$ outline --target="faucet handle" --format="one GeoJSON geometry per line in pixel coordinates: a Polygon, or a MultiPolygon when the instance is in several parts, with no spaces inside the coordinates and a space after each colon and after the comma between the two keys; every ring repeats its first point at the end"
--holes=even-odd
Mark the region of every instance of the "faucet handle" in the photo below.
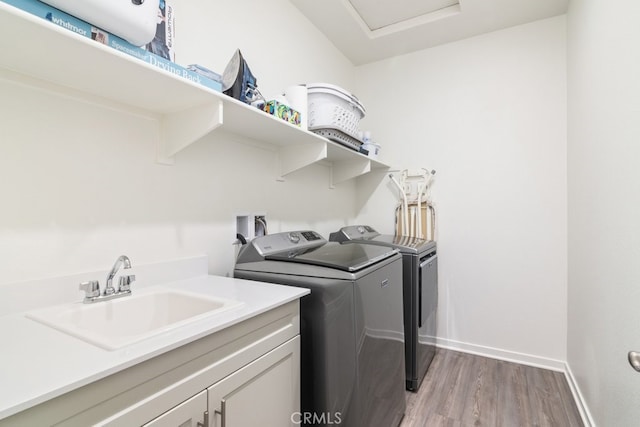
{"type": "Polygon", "coordinates": [[[119,280],[119,287],[118,292],[130,292],[130,285],[136,280],[136,276],[134,275],[128,275],[124,276],[121,276],[119,280]]]}
{"type": "Polygon", "coordinates": [[[99,296],[100,292],[99,281],[95,280],[97,281],[89,281],[83,282],[79,284],[79,289],[85,291],[85,298],[94,298],[99,296]]]}

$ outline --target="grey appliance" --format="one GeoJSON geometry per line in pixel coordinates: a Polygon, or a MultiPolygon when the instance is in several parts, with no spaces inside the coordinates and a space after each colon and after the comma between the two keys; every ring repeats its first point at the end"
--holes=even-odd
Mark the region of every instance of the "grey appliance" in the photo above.
{"type": "Polygon", "coordinates": [[[404,392],[404,359],[402,289],[402,261],[397,249],[358,244],[344,245],[328,241],[313,231],[296,231],[257,237],[240,249],[234,271],[234,277],[308,288],[312,292],[301,299],[301,416],[295,419],[305,425],[341,425],[347,427],[397,426],[403,417],[406,406],[404,392]]]}
{"type": "Polygon", "coordinates": [[[356,225],[342,228],[338,231],[330,234],[329,241],[367,244],[397,249],[401,253],[403,262],[403,277],[406,387],[409,391],[417,391],[434,357],[437,326],[438,277],[437,268],[437,249],[435,241],[405,236],[383,235],[368,225],[356,225]]]}

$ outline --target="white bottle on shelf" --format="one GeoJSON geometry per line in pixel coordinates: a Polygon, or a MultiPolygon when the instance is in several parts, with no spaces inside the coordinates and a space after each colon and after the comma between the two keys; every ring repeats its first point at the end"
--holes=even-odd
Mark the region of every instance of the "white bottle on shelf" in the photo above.
{"type": "Polygon", "coordinates": [[[380,145],[375,143],[371,139],[371,131],[364,131],[362,136],[363,144],[362,148],[368,151],[368,156],[372,158],[377,158],[380,150],[380,145]]]}

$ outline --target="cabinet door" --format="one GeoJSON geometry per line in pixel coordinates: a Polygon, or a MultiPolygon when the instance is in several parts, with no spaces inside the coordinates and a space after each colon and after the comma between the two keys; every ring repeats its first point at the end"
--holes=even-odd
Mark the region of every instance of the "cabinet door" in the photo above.
{"type": "Polygon", "coordinates": [[[205,415],[207,408],[207,390],[203,391],[170,410],[166,412],[144,425],[146,427],[196,427],[205,426],[207,415],[205,415]]]}
{"type": "Polygon", "coordinates": [[[299,335],[242,368],[212,386],[208,390],[208,406],[210,414],[210,427],[281,427],[298,425],[293,422],[299,420],[300,360],[299,335]]]}

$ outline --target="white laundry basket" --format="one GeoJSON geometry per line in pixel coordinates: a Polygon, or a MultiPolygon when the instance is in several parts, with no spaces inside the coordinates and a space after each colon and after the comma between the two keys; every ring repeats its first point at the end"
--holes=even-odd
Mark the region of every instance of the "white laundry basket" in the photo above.
{"type": "Polygon", "coordinates": [[[356,137],[359,131],[359,122],[365,115],[365,109],[356,96],[337,86],[325,83],[316,83],[312,84],[307,84],[308,94],[308,126],[309,130],[320,129],[337,129],[351,136],[356,137]]]}

